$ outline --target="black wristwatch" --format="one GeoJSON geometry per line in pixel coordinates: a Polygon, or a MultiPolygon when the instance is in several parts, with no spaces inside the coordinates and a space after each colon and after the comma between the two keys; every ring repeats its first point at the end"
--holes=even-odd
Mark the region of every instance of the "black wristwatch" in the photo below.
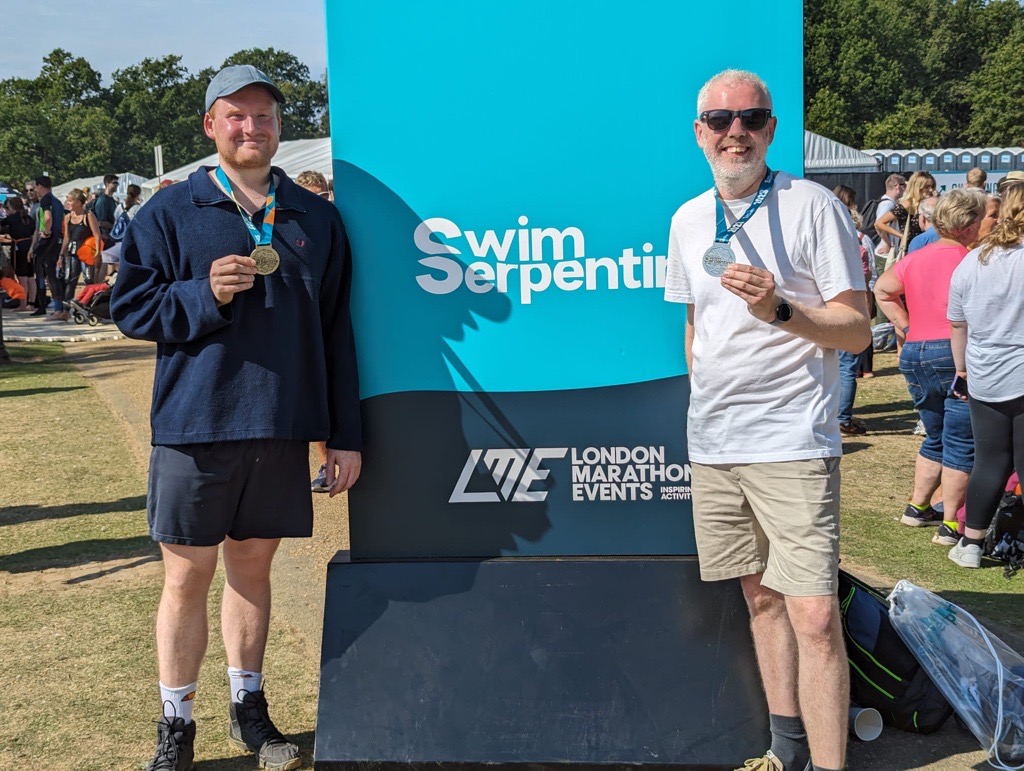
{"type": "Polygon", "coordinates": [[[780,298],[775,310],[775,315],[774,320],[770,322],[773,325],[779,326],[784,324],[792,318],[793,314],[793,306],[784,299],[780,298]]]}

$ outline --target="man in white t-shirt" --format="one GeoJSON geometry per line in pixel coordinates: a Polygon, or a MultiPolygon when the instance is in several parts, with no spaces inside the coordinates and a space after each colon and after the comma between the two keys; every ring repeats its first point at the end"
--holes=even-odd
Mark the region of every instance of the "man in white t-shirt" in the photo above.
{"type": "MultiPolygon", "coordinates": [[[[880,199],[875,212],[874,219],[875,224],[886,214],[893,211],[900,198],[904,195],[907,185],[907,181],[905,177],[899,174],[891,174],[886,178],[884,195],[880,199]]],[[[876,231],[878,235],[878,246],[876,250],[879,255],[886,255],[892,247],[898,245],[900,237],[878,230],[876,225],[876,231]]]]}
{"type": "Polygon", "coordinates": [[[776,127],[769,90],[755,74],[730,69],[710,79],[698,93],[695,135],[711,167],[716,187],[683,204],[672,218],[665,299],[687,304],[685,344],[691,387],[687,440],[692,468],[694,523],[703,580],[740,579],[751,617],[751,626],[770,714],[773,745],[765,757],[749,762],[744,768],[784,771],[844,768],[849,682],[837,598],[840,433],[838,423],[839,381],[837,349],[860,353],[870,342],[863,273],[857,237],[846,208],[826,188],[786,173],[769,171],[764,161],[776,127]]]}

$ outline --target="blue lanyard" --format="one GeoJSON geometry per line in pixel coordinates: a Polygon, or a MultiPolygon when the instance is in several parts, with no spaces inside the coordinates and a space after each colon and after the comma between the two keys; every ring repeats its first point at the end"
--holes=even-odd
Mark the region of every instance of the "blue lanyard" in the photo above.
{"type": "Polygon", "coordinates": [[[731,227],[726,228],[724,211],[720,195],[716,187],[714,190],[717,228],[715,242],[726,244],[747,222],[766,199],[773,186],[776,173],[768,168],[764,178],[757,191],[753,200],[742,217],[735,222],[731,227]]]}
{"type": "Polygon", "coordinates": [[[215,172],[218,180],[235,203],[249,232],[257,246],[271,244],[275,218],[276,200],[276,194],[272,176],[270,186],[264,206],[266,210],[262,225],[262,231],[257,229],[250,215],[239,205],[232,188],[230,181],[222,168],[218,166],[215,172]]]}

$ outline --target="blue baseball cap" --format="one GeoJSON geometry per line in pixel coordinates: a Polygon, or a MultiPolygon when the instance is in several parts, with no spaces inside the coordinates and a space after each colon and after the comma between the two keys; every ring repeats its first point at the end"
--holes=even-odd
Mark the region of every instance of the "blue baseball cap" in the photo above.
{"type": "Polygon", "coordinates": [[[218,99],[232,94],[250,85],[259,85],[267,89],[279,103],[284,105],[286,101],[282,93],[267,75],[252,65],[233,65],[224,68],[213,77],[208,86],[205,99],[205,109],[208,113],[214,102],[218,99]]]}

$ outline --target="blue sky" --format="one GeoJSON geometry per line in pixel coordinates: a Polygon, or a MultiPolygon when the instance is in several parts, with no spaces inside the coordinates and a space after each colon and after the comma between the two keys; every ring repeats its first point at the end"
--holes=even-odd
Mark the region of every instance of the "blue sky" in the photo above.
{"type": "Polygon", "coordinates": [[[226,57],[243,48],[272,47],[292,53],[308,66],[314,79],[322,76],[326,68],[324,0],[289,0],[274,2],[267,0],[129,0],[117,3],[99,0],[74,3],[30,0],[5,4],[3,46],[0,55],[0,79],[38,76],[44,56],[59,47],[84,58],[103,75],[104,85],[108,85],[113,72],[148,58],[159,58],[169,54],[178,54],[191,73],[208,66],[218,67],[226,57]]]}

